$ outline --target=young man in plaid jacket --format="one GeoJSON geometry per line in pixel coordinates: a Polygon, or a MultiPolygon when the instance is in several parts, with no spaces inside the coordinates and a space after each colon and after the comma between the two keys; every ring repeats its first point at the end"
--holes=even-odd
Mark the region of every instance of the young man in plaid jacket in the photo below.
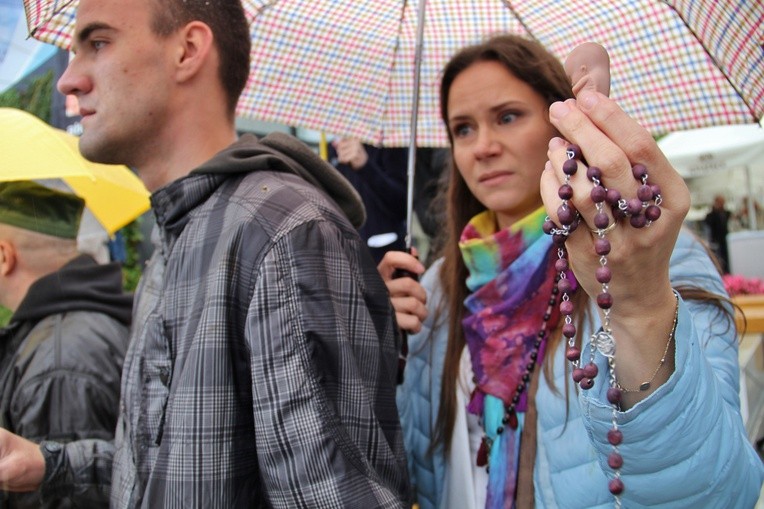
{"type": "Polygon", "coordinates": [[[288,136],[259,141],[247,135],[237,139],[233,112],[248,75],[249,29],[239,0],[199,1],[167,0],[80,0],[74,44],[76,55],[58,83],[60,92],[78,96],[84,131],[79,148],[91,160],[131,165],[151,191],[159,241],[137,293],[134,326],[123,373],[120,414],[115,443],[95,441],[35,444],[0,431],[0,481],[9,490],[40,489],[43,497],[66,494],[82,503],[111,495],[112,507],[403,507],[409,488],[395,399],[395,383],[399,337],[386,290],[353,225],[363,221],[363,208],[350,186],[306,148],[288,136]]]}

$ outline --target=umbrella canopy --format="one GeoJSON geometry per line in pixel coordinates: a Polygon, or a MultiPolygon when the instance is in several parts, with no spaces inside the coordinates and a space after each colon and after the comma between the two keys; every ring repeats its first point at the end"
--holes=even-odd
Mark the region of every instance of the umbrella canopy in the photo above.
{"type": "Polygon", "coordinates": [[[0,181],[33,180],[60,178],[78,195],[84,199],[88,208],[107,232],[111,235],[150,208],[149,193],[139,179],[127,167],[119,165],[105,165],[89,162],[80,155],[77,138],[50,126],[31,114],[13,108],[0,108],[0,181]]]}
{"type": "MultiPolygon", "coordinates": [[[[608,0],[427,0],[421,66],[421,99],[416,137],[417,146],[445,146],[445,133],[439,119],[437,93],[440,72],[447,59],[461,46],[481,41],[488,33],[511,32],[537,39],[562,60],[579,42],[592,41],[602,44],[610,53],[612,73],[611,96],[655,135],[713,125],[758,122],[764,114],[764,51],[761,46],[761,27],[764,20],[764,2],[753,0],[608,0]]],[[[317,129],[388,146],[409,146],[417,27],[417,2],[398,0],[242,0],[252,22],[252,73],[238,108],[239,115],[301,127],[317,129]]],[[[70,44],[76,0],[24,0],[30,31],[37,39],[65,47],[70,44]]]]}

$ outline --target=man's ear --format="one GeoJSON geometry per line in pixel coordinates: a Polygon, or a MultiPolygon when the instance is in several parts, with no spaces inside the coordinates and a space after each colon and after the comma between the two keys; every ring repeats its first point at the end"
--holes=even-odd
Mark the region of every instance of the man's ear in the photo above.
{"type": "Polygon", "coordinates": [[[178,34],[180,44],[177,52],[175,64],[177,69],[176,77],[179,82],[184,82],[194,77],[205,64],[209,58],[212,50],[214,37],[210,27],[206,24],[200,21],[193,21],[183,27],[178,34]]]}
{"type": "Polygon", "coordinates": [[[17,262],[17,255],[15,247],[12,243],[6,240],[0,240],[0,275],[7,276],[15,270],[17,262]]]}

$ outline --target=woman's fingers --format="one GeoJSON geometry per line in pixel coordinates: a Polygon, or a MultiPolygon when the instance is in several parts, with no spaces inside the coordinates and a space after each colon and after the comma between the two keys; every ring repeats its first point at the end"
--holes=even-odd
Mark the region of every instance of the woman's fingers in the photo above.
{"type": "MultiPolygon", "coordinates": [[[[582,221],[578,229],[567,238],[566,245],[570,261],[577,278],[589,295],[599,293],[601,285],[594,276],[600,264],[599,250],[606,250],[608,266],[613,274],[608,290],[618,303],[629,297],[630,303],[639,302],[638,309],[650,309],[652,295],[669,295],[668,262],[680,228],[689,207],[689,192],[683,180],[671,166],[649,133],[608,98],[595,92],[581,92],[579,99],[553,104],[550,108],[550,120],[565,139],[555,138],[549,142],[549,162],[542,176],[542,196],[549,215],[557,224],[561,224],[559,211],[564,201],[579,211],[582,221]],[[616,200],[596,206],[592,194],[595,184],[598,180],[607,191],[620,193],[620,205],[626,208],[628,217],[615,221],[612,205],[616,200]],[[569,179],[570,188],[561,197],[559,190],[567,180],[563,167],[569,158],[566,150],[571,143],[580,146],[583,161],[578,162],[577,171],[569,179]],[[636,165],[645,166],[647,176],[646,180],[634,171],[636,165]],[[607,215],[607,222],[598,225],[594,218],[601,213],[607,215]],[[599,176],[593,179],[587,178],[587,170],[591,172],[593,167],[598,168],[599,176]],[[606,242],[596,233],[598,228],[606,230],[606,242]]],[[[614,313],[625,316],[632,310],[620,305],[614,313]]]]}
{"type": "MultiPolygon", "coordinates": [[[[636,191],[637,186],[632,175],[630,162],[625,153],[615,141],[610,139],[588,116],[579,109],[575,99],[552,104],[550,108],[550,120],[565,138],[580,147],[587,165],[598,167],[602,172],[604,185],[609,188],[615,188],[630,194],[636,191]]],[[[571,178],[571,186],[580,191],[591,186],[587,181],[585,172],[586,168],[579,164],[580,171],[571,178]]],[[[547,154],[555,167],[561,168],[566,157],[564,146],[558,146],[547,154]]]]}
{"type": "Polygon", "coordinates": [[[421,330],[422,323],[427,316],[426,297],[426,292],[419,282],[409,278],[399,278],[388,281],[387,286],[391,297],[391,301],[396,314],[396,319],[400,328],[409,332],[415,333],[421,330]]]}
{"type": "Polygon", "coordinates": [[[427,310],[423,303],[419,300],[413,297],[397,297],[391,299],[396,313],[396,320],[400,328],[410,333],[416,333],[420,331],[423,323],[427,316],[427,310]]]}
{"type": "Polygon", "coordinates": [[[386,252],[383,258],[378,265],[378,270],[383,279],[386,283],[393,279],[396,270],[403,270],[420,276],[425,270],[424,265],[416,258],[417,252],[415,248],[412,248],[412,255],[403,251],[390,251],[386,252]]]}
{"type": "Polygon", "coordinates": [[[391,299],[403,297],[410,297],[423,304],[423,307],[426,303],[426,292],[419,282],[411,278],[405,277],[407,278],[398,278],[389,280],[386,284],[391,297],[391,299]]]}
{"type": "MultiPolygon", "coordinates": [[[[578,164],[579,171],[569,179],[573,197],[568,202],[580,212],[586,224],[592,229],[596,226],[592,220],[598,211],[590,197],[593,185],[586,175],[587,167],[596,167],[601,174],[600,181],[604,188],[618,191],[625,202],[637,200],[640,187],[644,185],[643,180],[635,176],[634,166],[643,166],[647,175],[647,184],[660,194],[660,204],[665,220],[678,228],[689,209],[690,197],[687,187],[680,175],[672,168],[650,134],[608,97],[593,91],[581,92],[578,100],[570,100],[553,104],[550,108],[550,119],[566,140],[557,138],[550,141],[548,155],[560,186],[566,181],[562,166],[568,158],[566,151],[568,140],[580,147],[584,161],[578,164]]],[[[557,219],[556,210],[553,201],[561,202],[560,198],[554,197],[549,189],[544,189],[545,202],[553,211],[553,219],[557,219]]],[[[552,188],[552,180],[547,176],[547,186],[552,188]]],[[[612,218],[611,212],[606,208],[607,215],[612,218]]],[[[649,203],[650,199],[637,201],[649,203]]]]}
{"type": "Polygon", "coordinates": [[[587,164],[597,166],[602,171],[604,187],[614,188],[631,197],[635,196],[640,183],[633,177],[632,166],[636,164],[644,165],[649,176],[649,183],[660,188],[664,196],[671,195],[672,199],[664,203],[665,208],[683,217],[689,209],[690,201],[689,192],[682,178],[672,167],[660,150],[651,135],[612,100],[598,92],[586,91],[581,93],[577,101],[572,100],[553,104],[550,108],[550,119],[565,138],[580,146],[587,164]]]}
{"type": "Polygon", "coordinates": [[[394,277],[395,271],[406,271],[420,276],[426,270],[416,257],[417,252],[413,250],[411,254],[401,251],[388,251],[378,265],[378,269],[387,287],[396,316],[397,321],[400,328],[409,332],[415,333],[421,330],[422,323],[427,316],[426,300],[427,298],[426,291],[416,279],[409,277],[394,277]]]}

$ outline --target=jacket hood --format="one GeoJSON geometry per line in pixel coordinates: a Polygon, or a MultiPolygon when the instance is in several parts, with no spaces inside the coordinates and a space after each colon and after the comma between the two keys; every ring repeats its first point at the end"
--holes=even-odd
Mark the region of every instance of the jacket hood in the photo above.
{"type": "Polygon", "coordinates": [[[37,320],[53,314],[74,311],[92,311],[106,314],[126,325],[131,324],[133,295],[122,291],[122,272],[119,264],[115,263],[100,265],[89,255],[80,255],[68,263],[58,271],[42,277],[33,283],[10,321],[37,320]]]}
{"type": "Polygon", "coordinates": [[[278,171],[296,174],[326,194],[344,213],[355,228],[360,228],[365,221],[365,210],[359,194],[340,172],[319,157],[306,145],[292,136],[282,133],[274,132],[259,140],[251,134],[244,134],[238,141],[219,153],[209,161],[192,172],[206,174],[225,174],[248,173],[258,171],[278,171]]]}

